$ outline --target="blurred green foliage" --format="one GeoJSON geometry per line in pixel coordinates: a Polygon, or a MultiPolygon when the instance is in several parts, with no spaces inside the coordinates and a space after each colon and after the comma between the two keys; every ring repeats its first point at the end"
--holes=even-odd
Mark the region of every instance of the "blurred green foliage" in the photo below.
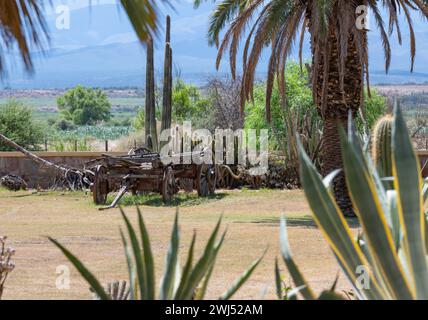
{"type": "MultiPolygon", "coordinates": [[[[40,122],[34,120],[31,109],[23,105],[22,103],[12,99],[7,102],[6,104],[0,105],[0,133],[1,133],[21,146],[29,150],[40,150],[40,144],[43,140],[44,132],[44,128],[40,122]]],[[[8,147],[0,142],[0,151],[16,151],[8,147]]]]}
{"type": "MultiPolygon", "coordinates": [[[[282,106],[278,87],[276,84],[273,89],[271,107],[272,117],[272,121],[270,125],[266,122],[265,116],[266,92],[266,84],[264,83],[257,85],[254,90],[254,101],[247,104],[245,110],[245,128],[260,129],[269,129],[271,138],[270,142],[270,146],[275,149],[279,148],[286,136],[287,132],[285,123],[287,118],[295,111],[309,115],[312,122],[320,121],[321,119],[313,102],[313,98],[311,89],[309,85],[309,78],[307,68],[301,70],[299,64],[295,63],[289,63],[286,68],[286,100],[282,106]]],[[[367,125],[370,130],[379,118],[386,113],[387,109],[385,98],[378,94],[375,90],[371,90],[371,98],[366,95],[365,102],[365,110],[367,125]]],[[[357,126],[360,132],[364,131],[364,125],[360,115],[356,120],[357,126]]]]}
{"type": "Polygon", "coordinates": [[[173,116],[174,120],[179,122],[186,121],[192,121],[192,123],[198,123],[201,118],[207,117],[207,110],[210,104],[210,100],[202,96],[200,90],[195,86],[190,84],[186,84],[183,80],[177,79],[174,84],[172,96],[173,116]]]}

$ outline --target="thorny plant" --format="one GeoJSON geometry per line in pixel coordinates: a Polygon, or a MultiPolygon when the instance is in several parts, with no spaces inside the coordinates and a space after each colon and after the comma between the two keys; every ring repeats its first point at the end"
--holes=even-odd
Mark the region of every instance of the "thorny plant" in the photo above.
{"type": "Polygon", "coordinates": [[[4,285],[6,280],[7,280],[9,273],[13,271],[15,266],[11,261],[12,256],[15,254],[15,249],[14,249],[10,247],[6,247],[6,242],[7,238],[8,237],[4,236],[0,238],[0,249],[1,247],[0,254],[0,300],[1,300],[4,289],[4,285]]]}

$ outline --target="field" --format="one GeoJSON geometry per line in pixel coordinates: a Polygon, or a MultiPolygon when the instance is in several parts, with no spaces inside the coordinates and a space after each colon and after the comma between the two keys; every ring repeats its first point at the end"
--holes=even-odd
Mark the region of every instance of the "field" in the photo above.
{"type": "MultiPolygon", "coordinates": [[[[48,89],[44,90],[4,90],[0,91],[0,105],[6,103],[10,98],[14,98],[19,101],[30,107],[34,110],[34,114],[35,118],[41,120],[54,119],[58,119],[60,115],[59,115],[56,101],[58,97],[64,94],[65,90],[59,89],[48,89]]],[[[144,98],[138,90],[134,89],[103,89],[108,96],[112,106],[112,115],[115,120],[120,121],[135,116],[136,110],[138,107],[144,104],[144,98]]]]}
{"type": "MultiPolygon", "coordinates": [[[[255,273],[235,297],[245,299],[274,298],[274,258],[279,255],[279,217],[283,211],[288,219],[290,240],[295,257],[306,277],[317,291],[330,287],[340,271],[326,243],[310,216],[302,191],[243,190],[239,191],[219,191],[214,199],[195,201],[195,196],[181,195],[179,203],[181,232],[181,254],[185,255],[193,230],[197,231],[197,249],[198,255],[220,215],[224,214],[223,228],[228,228],[227,236],[211,280],[208,298],[217,298],[240,273],[268,247],[268,252],[255,273]]],[[[78,255],[103,282],[128,278],[118,229],[123,225],[118,210],[100,211],[91,203],[90,196],[80,193],[43,192],[33,194],[29,192],[12,193],[0,191],[0,234],[7,234],[12,245],[16,250],[15,262],[16,268],[7,283],[5,299],[91,299],[88,287],[74,269],[71,269],[70,290],[57,290],[56,285],[58,266],[69,264],[59,251],[46,239],[48,235],[57,239],[78,255]]],[[[164,206],[152,196],[141,207],[150,233],[156,261],[158,279],[161,274],[175,211],[173,206],[164,206]]],[[[135,222],[136,209],[128,205],[125,209],[128,216],[135,222]]],[[[349,290],[349,286],[340,273],[339,289],[349,290]]],[[[287,284],[291,284],[282,262],[281,267],[287,284]]],[[[356,234],[355,219],[350,221],[356,234]]]]}

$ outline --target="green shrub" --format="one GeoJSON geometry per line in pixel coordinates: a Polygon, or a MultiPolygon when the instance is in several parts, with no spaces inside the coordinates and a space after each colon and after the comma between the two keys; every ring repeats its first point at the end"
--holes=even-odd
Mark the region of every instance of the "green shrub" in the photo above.
{"type": "MultiPolygon", "coordinates": [[[[22,104],[22,103],[12,99],[5,104],[0,105],[0,132],[7,137],[19,145],[29,150],[39,150],[44,140],[44,129],[42,125],[33,118],[32,110],[22,104]]],[[[5,145],[0,142],[0,151],[15,151],[15,150],[5,145]]]]}
{"type": "Polygon", "coordinates": [[[139,107],[138,110],[133,122],[133,125],[134,129],[138,131],[143,129],[145,125],[145,108],[143,107],[139,107]]]}
{"type": "Polygon", "coordinates": [[[73,122],[70,121],[65,119],[61,119],[56,123],[56,127],[58,130],[65,131],[74,130],[76,127],[73,122]]]}

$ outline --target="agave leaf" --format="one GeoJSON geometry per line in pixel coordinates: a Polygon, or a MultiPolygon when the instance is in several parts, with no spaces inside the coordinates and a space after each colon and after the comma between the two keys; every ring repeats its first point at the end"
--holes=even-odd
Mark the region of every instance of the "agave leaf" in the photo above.
{"type": "MultiPolygon", "coordinates": [[[[187,284],[185,286],[181,298],[185,300],[191,299],[198,285],[205,275],[209,270],[212,261],[215,256],[216,246],[215,240],[216,240],[221,224],[222,218],[220,218],[216,226],[209,239],[202,255],[195,265],[192,271],[187,284]]],[[[222,239],[217,246],[218,247],[223,243],[224,235],[223,235],[222,239]]]]}
{"type": "Polygon", "coordinates": [[[207,290],[209,281],[211,277],[212,273],[214,269],[215,264],[212,264],[204,278],[202,283],[201,287],[196,290],[196,294],[195,295],[194,300],[203,300],[207,290]]]}
{"type": "Polygon", "coordinates": [[[412,145],[408,132],[406,124],[398,104],[396,103],[394,114],[394,120],[392,134],[393,170],[394,176],[396,177],[394,186],[397,191],[397,204],[404,237],[404,251],[416,290],[417,299],[428,299],[428,272],[425,254],[425,222],[423,210],[422,189],[422,182],[419,162],[412,145]]]}
{"type": "Polygon", "coordinates": [[[88,283],[101,300],[110,300],[110,296],[106,293],[104,288],[92,273],[85,267],[81,261],[68,250],[57,241],[54,239],[49,237],[48,239],[55,245],[60,249],[67,258],[75,267],[82,276],[88,283]]]}
{"type": "Polygon", "coordinates": [[[318,300],[344,300],[344,297],[341,295],[333,291],[329,290],[324,290],[326,291],[321,292],[320,297],[319,295],[318,300]]]}
{"type": "Polygon", "coordinates": [[[122,208],[119,208],[122,216],[125,222],[130,240],[132,250],[134,257],[136,268],[136,274],[138,281],[138,285],[140,293],[140,298],[143,300],[147,300],[146,279],[146,273],[144,264],[142,259],[140,246],[134,229],[122,208]]]}
{"type": "Polygon", "coordinates": [[[166,269],[162,281],[159,298],[161,300],[168,300],[173,298],[175,292],[173,292],[176,279],[177,270],[177,266],[179,263],[178,259],[179,243],[179,238],[178,215],[178,210],[175,217],[174,224],[171,239],[166,260],[166,269]]]}
{"type": "Polygon", "coordinates": [[[426,252],[428,255],[428,215],[426,212],[425,217],[425,246],[426,252]]]}
{"type": "Polygon", "coordinates": [[[331,191],[333,186],[333,182],[334,180],[341,171],[341,169],[336,169],[338,170],[335,170],[330,173],[323,179],[323,183],[325,187],[331,191]]]}
{"type": "Polygon", "coordinates": [[[300,291],[303,297],[308,300],[315,300],[315,295],[297,266],[292,257],[291,250],[289,245],[288,236],[286,225],[286,221],[284,216],[282,215],[280,225],[280,243],[282,256],[285,263],[286,264],[291,276],[292,277],[296,287],[305,287],[300,291]]]}
{"type": "Polygon", "coordinates": [[[195,300],[203,300],[208,286],[209,281],[213,271],[218,253],[224,241],[227,231],[228,230],[226,230],[219,241],[216,245],[214,249],[214,253],[212,257],[211,258],[210,266],[204,277],[204,280],[201,287],[200,286],[199,290],[195,290],[197,294],[195,300]]]}
{"type": "Polygon", "coordinates": [[[221,295],[220,300],[229,300],[249,278],[256,268],[259,265],[266,253],[266,250],[261,257],[256,260],[248,267],[246,271],[243,272],[241,276],[237,279],[235,281],[227,291],[221,295]]]}
{"type": "Polygon", "coordinates": [[[278,258],[275,258],[275,278],[276,292],[278,299],[283,299],[282,292],[282,283],[280,271],[279,269],[278,258]]]}
{"type": "Polygon", "coordinates": [[[428,199],[428,178],[426,178],[424,184],[422,191],[423,202],[426,203],[428,199]]]}
{"type": "Polygon", "coordinates": [[[397,192],[394,190],[388,190],[387,193],[389,208],[389,214],[391,221],[391,228],[392,236],[394,240],[394,243],[397,253],[400,248],[401,243],[402,239],[402,235],[401,226],[399,218],[399,212],[397,200],[397,192]]]}
{"type": "Polygon", "coordinates": [[[135,300],[138,295],[136,283],[136,276],[135,267],[133,263],[131,253],[126,239],[121,229],[120,231],[121,237],[124,249],[127,265],[129,278],[130,288],[130,300],[135,300]]]}
{"type": "Polygon", "coordinates": [[[192,266],[194,253],[194,249],[196,238],[196,233],[194,232],[189,250],[186,262],[184,266],[180,283],[175,295],[175,300],[180,300],[182,299],[182,295],[181,295],[185,285],[187,284],[189,278],[192,271],[192,266]]]}
{"type": "Polygon", "coordinates": [[[393,223],[393,218],[389,210],[389,203],[387,193],[384,182],[387,179],[381,178],[378,172],[376,167],[371,158],[371,155],[367,155],[366,160],[368,170],[373,180],[380,203],[382,207],[385,217],[392,233],[394,228],[393,223]]]}
{"type": "MultiPolygon", "coordinates": [[[[352,113],[350,109],[349,114],[347,132],[347,138],[350,144],[351,144],[355,147],[355,151],[356,155],[362,163],[366,164],[367,163],[363,160],[367,158],[364,153],[363,150],[362,146],[362,142],[359,136],[358,135],[356,127],[352,117],[352,113]]],[[[341,131],[343,131],[343,127],[340,127],[341,131]]]]}
{"type": "Polygon", "coordinates": [[[369,250],[376,264],[378,265],[386,284],[396,295],[396,299],[412,299],[412,294],[410,285],[406,280],[404,272],[395,249],[393,240],[390,229],[386,221],[384,212],[378,196],[376,190],[375,184],[370,173],[367,169],[354,145],[346,139],[346,136],[342,128],[341,133],[341,139],[343,160],[349,193],[356,211],[360,219],[368,244],[369,250]]]}
{"type": "Polygon", "coordinates": [[[149,237],[142,215],[139,207],[137,207],[138,216],[142,247],[143,247],[143,258],[145,266],[146,276],[147,300],[155,300],[155,275],[153,254],[151,248],[149,237]]]}
{"type": "MultiPolygon", "coordinates": [[[[305,193],[316,223],[325,237],[352,285],[356,283],[357,278],[356,271],[359,266],[369,265],[364,255],[353,239],[353,237],[348,225],[336,203],[335,203],[333,194],[325,187],[320,176],[299,141],[300,169],[300,174],[305,193]]],[[[382,299],[383,291],[374,277],[370,273],[370,280],[372,285],[370,290],[364,289],[360,290],[359,295],[365,298],[372,299],[382,299]]]]}
{"type": "Polygon", "coordinates": [[[304,286],[296,287],[287,292],[286,296],[286,300],[295,301],[293,300],[298,300],[298,296],[299,292],[301,295],[301,291],[305,289],[307,287],[303,285],[304,286]]]}

